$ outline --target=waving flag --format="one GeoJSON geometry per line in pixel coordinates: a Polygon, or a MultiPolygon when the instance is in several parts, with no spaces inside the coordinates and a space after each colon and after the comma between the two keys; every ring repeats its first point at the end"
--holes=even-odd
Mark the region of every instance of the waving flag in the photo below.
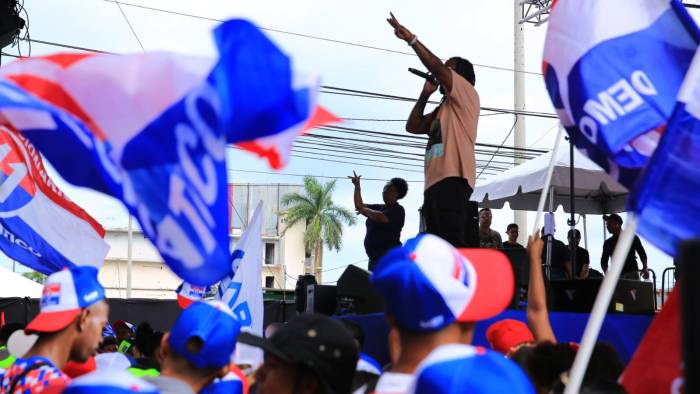
{"type": "MultiPolygon", "coordinates": [[[[243,332],[248,332],[258,336],[263,336],[263,319],[264,309],[261,279],[263,258],[262,223],[262,202],[259,202],[256,208],[247,228],[240,238],[232,255],[231,262],[232,276],[221,281],[218,293],[220,300],[228,304],[241,325],[243,332]]],[[[263,354],[261,350],[244,344],[238,344],[234,357],[235,362],[240,365],[245,364],[253,365],[255,370],[262,362],[263,354]]]]}
{"type": "Polygon", "coordinates": [[[203,299],[211,292],[211,286],[195,286],[190,284],[186,282],[182,282],[176,290],[177,294],[177,301],[180,308],[185,309],[190,306],[194,302],[203,299]]]}
{"type": "Polygon", "coordinates": [[[29,141],[16,131],[0,125],[0,249],[9,257],[39,272],[50,274],[63,268],[78,265],[90,265],[99,268],[102,264],[109,248],[103,239],[105,232],[99,223],[78,206],[67,198],[48,176],[39,153],[29,141]]]}
{"type": "Polygon", "coordinates": [[[632,186],[654,150],[674,107],[677,94],[700,38],[697,27],[679,0],[593,0],[584,2],[577,0],[559,0],[553,8],[550,17],[544,51],[543,73],[548,92],[561,121],[577,147],[627,187],[632,186]]]}
{"type": "Polygon", "coordinates": [[[0,73],[6,80],[0,80],[0,117],[23,132],[69,182],[101,191],[122,200],[156,246],[170,268],[187,282],[199,286],[215,283],[230,273],[225,158],[226,143],[246,144],[276,166],[283,165],[293,138],[306,128],[333,117],[316,107],[318,81],[295,72],[290,59],[248,21],[234,20],[223,24],[214,31],[220,58],[212,60],[155,52],[123,56],[107,54],[72,54],[23,59],[1,68],[0,73]]]}
{"type": "Polygon", "coordinates": [[[696,55],[679,94],[676,108],[666,130],[637,187],[630,197],[629,205],[637,214],[639,221],[638,232],[655,245],[669,254],[674,255],[678,244],[682,240],[700,237],[700,200],[700,51],[696,55]]]}

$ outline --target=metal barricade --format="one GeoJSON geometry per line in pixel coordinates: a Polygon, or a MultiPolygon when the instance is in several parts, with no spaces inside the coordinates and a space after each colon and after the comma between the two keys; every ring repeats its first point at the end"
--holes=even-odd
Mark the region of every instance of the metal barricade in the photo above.
{"type": "MultiPolygon", "coordinates": [[[[654,304],[654,309],[655,311],[659,310],[658,305],[656,294],[657,294],[657,286],[656,281],[657,277],[654,270],[650,268],[647,268],[648,272],[650,273],[653,285],[653,290],[654,298],[653,296],[654,304]]],[[[642,273],[642,270],[639,270],[640,278],[643,278],[641,277],[642,273]]],[[[663,305],[663,300],[662,303],[663,305]]]]}
{"type": "Polygon", "coordinates": [[[668,289],[669,293],[675,285],[676,279],[676,266],[672,267],[665,268],[662,274],[662,287],[661,300],[662,308],[665,301],[665,296],[668,289]],[[668,282],[668,288],[666,285],[668,282]],[[672,273],[672,275],[669,274],[672,273]]]}

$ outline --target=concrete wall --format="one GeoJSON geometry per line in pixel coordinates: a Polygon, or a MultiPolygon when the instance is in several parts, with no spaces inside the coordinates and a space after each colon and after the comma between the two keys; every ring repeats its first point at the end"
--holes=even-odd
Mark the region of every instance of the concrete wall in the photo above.
{"type": "MultiPolygon", "coordinates": [[[[245,191],[245,195],[264,196],[263,203],[265,214],[274,211],[275,223],[267,219],[263,230],[264,256],[261,283],[266,288],[266,281],[274,288],[294,289],[296,282],[296,278],[305,272],[305,250],[303,242],[305,224],[300,222],[282,234],[286,226],[283,213],[277,210],[281,196],[290,191],[297,191],[302,187],[291,185],[284,185],[277,191],[274,185],[234,185],[234,190],[245,191]]],[[[162,259],[153,245],[140,231],[134,221],[132,243],[132,297],[165,299],[176,298],[175,290],[182,281],[162,263],[162,259]]],[[[108,298],[126,298],[128,233],[126,228],[107,229],[105,240],[111,247],[98,278],[106,289],[108,298]]],[[[245,209],[239,209],[233,215],[247,219],[253,214],[247,208],[254,209],[254,204],[245,204],[245,209]]],[[[231,229],[231,247],[235,246],[243,230],[234,224],[231,229]]]]}

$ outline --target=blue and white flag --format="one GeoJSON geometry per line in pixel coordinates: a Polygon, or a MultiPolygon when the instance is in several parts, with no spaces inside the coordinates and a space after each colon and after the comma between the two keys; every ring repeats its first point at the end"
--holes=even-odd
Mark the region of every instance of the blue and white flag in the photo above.
{"type": "MultiPolygon", "coordinates": [[[[222,280],[219,286],[218,294],[220,300],[228,304],[241,326],[241,330],[262,337],[263,333],[264,305],[261,278],[263,261],[262,218],[262,201],[257,205],[252,218],[233,251],[231,259],[231,265],[233,276],[222,280]]],[[[240,365],[246,364],[251,365],[255,368],[262,363],[263,353],[261,349],[238,343],[233,360],[240,365]]]]}
{"type": "Polygon", "coordinates": [[[552,9],[545,43],[543,65],[544,78],[550,97],[562,123],[578,148],[628,188],[633,185],[653,152],[673,110],[678,91],[700,40],[698,29],[679,0],[558,0],[552,9]]]}
{"type": "Polygon", "coordinates": [[[218,53],[217,60],[157,52],[148,52],[129,55],[97,54],[63,54],[23,59],[0,68],[0,119],[21,131],[69,182],[103,192],[123,201],[173,272],[192,285],[202,286],[214,284],[230,273],[227,183],[225,158],[227,143],[237,143],[266,157],[273,167],[286,163],[293,138],[313,124],[320,112],[322,120],[329,120],[328,114],[315,106],[319,80],[294,71],[291,60],[251,23],[241,20],[232,20],[219,26],[214,32],[218,53]]]}
{"type": "Polygon", "coordinates": [[[636,212],[639,222],[637,231],[656,246],[671,255],[675,255],[678,244],[682,240],[700,237],[700,180],[700,50],[696,55],[683,83],[674,112],[654,154],[643,174],[637,188],[630,197],[630,207],[636,212]]]}

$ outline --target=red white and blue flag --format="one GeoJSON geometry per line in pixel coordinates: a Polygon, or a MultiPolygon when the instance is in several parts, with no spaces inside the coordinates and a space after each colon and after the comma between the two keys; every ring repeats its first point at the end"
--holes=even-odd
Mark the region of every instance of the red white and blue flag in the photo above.
{"type": "Polygon", "coordinates": [[[674,108],[677,94],[700,40],[698,29],[679,0],[594,0],[588,1],[558,0],[551,11],[544,51],[543,68],[544,78],[551,99],[562,123],[578,148],[628,188],[633,185],[652,154],[674,108]]]}
{"type": "Polygon", "coordinates": [[[10,127],[0,126],[0,250],[11,258],[37,271],[47,274],[76,265],[88,265],[100,267],[109,248],[103,239],[105,231],[100,224],[82,209],[66,197],[48,175],[40,155],[31,143],[21,134],[10,127]]]}
{"type": "Polygon", "coordinates": [[[25,59],[3,66],[0,72],[0,118],[21,131],[69,182],[101,191],[123,201],[174,272],[190,284],[202,286],[213,284],[231,273],[229,244],[227,183],[225,159],[227,143],[240,144],[266,158],[276,168],[287,161],[293,139],[304,130],[335,118],[317,106],[318,78],[303,76],[293,68],[291,60],[251,23],[240,19],[222,23],[214,32],[219,59],[207,59],[157,52],[148,52],[131,55],[95,54],[67,54],[25,59]]]}

